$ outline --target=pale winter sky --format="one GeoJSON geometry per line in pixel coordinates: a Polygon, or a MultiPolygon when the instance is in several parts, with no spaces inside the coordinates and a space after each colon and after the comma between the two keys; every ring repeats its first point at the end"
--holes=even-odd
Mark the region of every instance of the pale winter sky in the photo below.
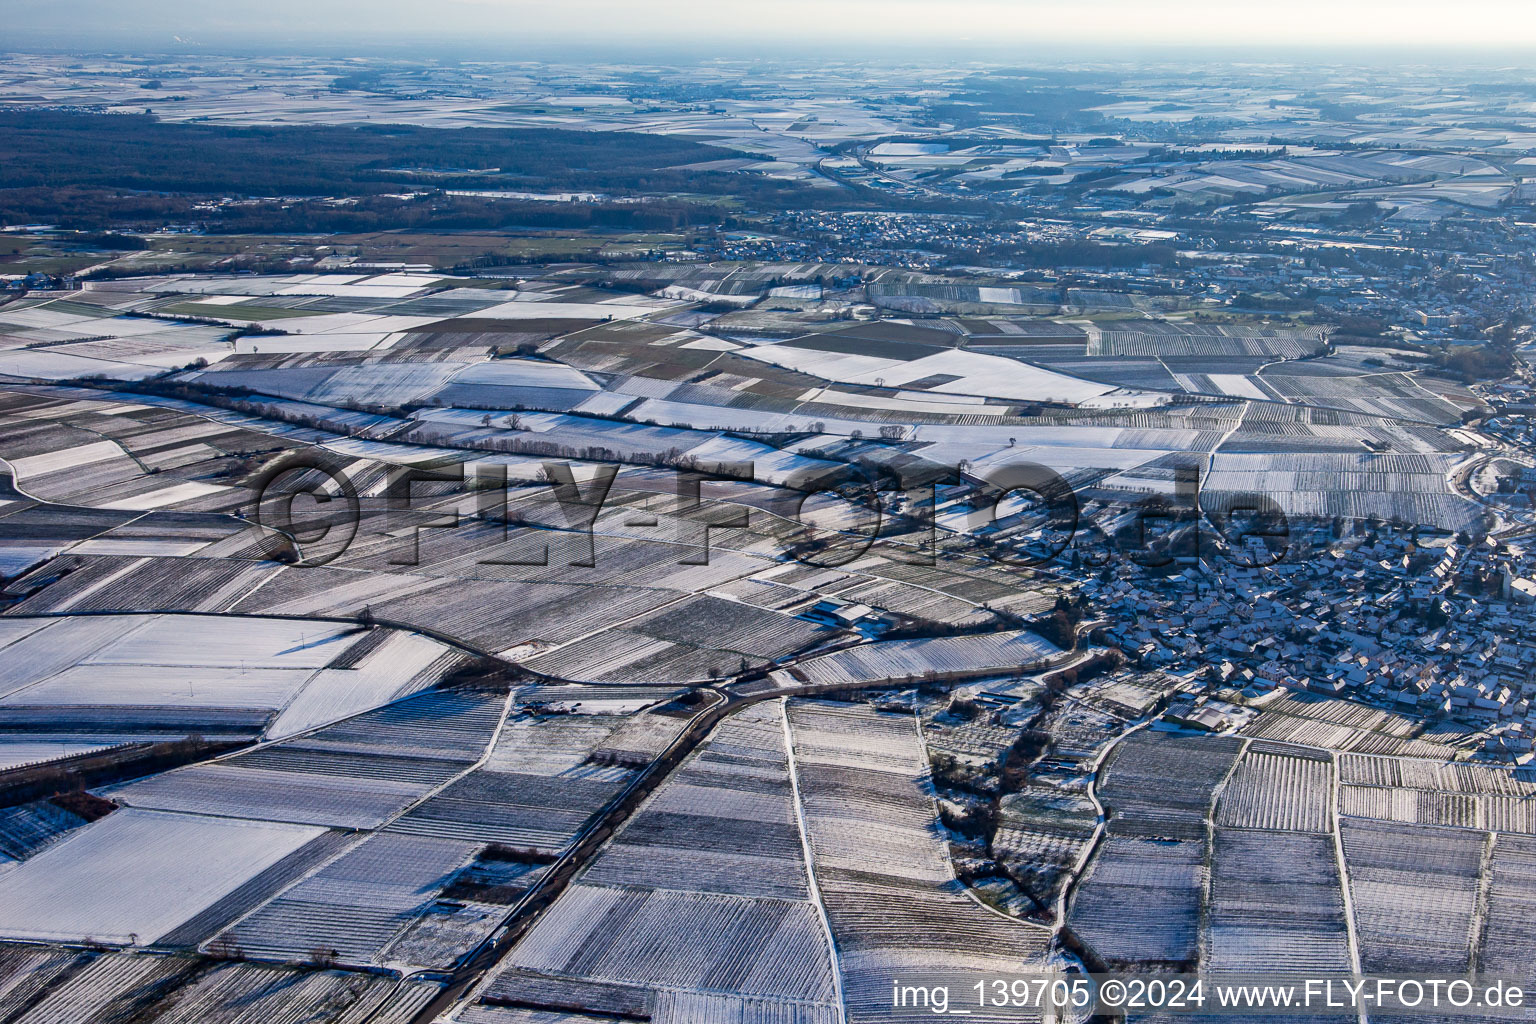
{"type": "Polygon", "coordinates": [[[599,48],[642,44],[698,48],[720,41],[739,49],[759,42],[781,49],[855,49],[862,43],[915,47],[1006,48],[1038,45],[1079,49],[1168,47],[1489,49],[1506,51],[1536,48],[1536,0],[1047,0],[578,0],[51,0],[0,0],[0,45],[93,46],[119,39],[125,46],[175,40],[213,46],[285,42],[409,44],[412,40],[490,44],[587,44],[599,48]]]}

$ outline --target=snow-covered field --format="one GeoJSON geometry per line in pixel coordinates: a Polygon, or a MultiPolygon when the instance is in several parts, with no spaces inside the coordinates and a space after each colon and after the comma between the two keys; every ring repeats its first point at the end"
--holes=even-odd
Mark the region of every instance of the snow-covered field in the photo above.
{"type": "Polygon", "coordinates": [[[0,934],[10,938],[76,941],[88,939],[147,945],[324,831],[314,827],[126,809],[94,822],[0,877],[0,934]]]}
{"type": "Polygon", "coordinates": [[[277,739],[339,719],[360,709],[380,705],[422,688],[430,681],[421,675],[432,663],[446,653],[442,644],[418,634],[391,633],[384,643],[351,668],[323,669],[314,675],[310,682],[284,709],[268,729],[268,738],[277,739]]]}
{"type": "Polygon", "coordinates": [[[835,382],[897,388],[933,378],[946,378],[923,388],[931,393],[980,396],[1025,401],[1081,402],[1115,391],[1114,386],[1078,379],[1010,359],[965,351],[947,351],[909,360],[810,349],[784,344],[765,344],[742,349],[741,355],[835,382]]]}
{"type": "Polygon", "coordinates": [[[406,696],[433,682],[432,666],[450,652],[441,643],[417,634],[389,631],[373,639],[346,624],[237,616],[128,615],[71,619],[0,618],[0,707],[93,707],[237,708],[277,712],[272,738],[309,729],[406,696]],[[379,641],[359,657],[350,657],[343,667],[329,667],[359,643],[369,643],[379,641]]]}

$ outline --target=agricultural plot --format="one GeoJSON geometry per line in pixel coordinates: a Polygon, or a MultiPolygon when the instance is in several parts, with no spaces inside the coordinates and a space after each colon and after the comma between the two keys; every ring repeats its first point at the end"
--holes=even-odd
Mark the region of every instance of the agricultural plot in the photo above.
{"type": "Polygon", "coordinates": [[[782,724],[777,706],[769,701],[729,717],[703,747],[639,810],[582,879],[589,884],[629,885],[801,900],[807,899],[806,875],[788,775],[782,724]]]}
{"type": "Polygon", "coordinates": [[[1417,789],[1479,795],[1495,795],[1519,798],[1536,797],[1536,783],[1500,766],[1462,763],[1438,759],[1372,756],[1345,753],[1338,758],[1341,784],[1405,789],[1417,789]]]}
{"type": "Polygon", "coordinates": [[[273,770],[220,762],[185,768],[105,791],[111,799],[131,807],[170,810],[196,814],[229,814],[250,820],[266,820],[347,828],[377,828],[427,793],[430,783],[326,773],[273,770]]]}
{"type": "MultiPolygon", "coordinates": [[[[651,591],[634,590],[636,603],[622,629],[611,629],[563,640],[561,631],[539,637],[547,644],[558,644],[548,653],[534,653],[529,666],[551,676],[579,681],[650,683],[681,682],[732,674],[749,665],[778,660],[838,634],[829,627],[705,595],[667,601],[651,591]]],[[[702,588],[722,576],[733,578],[755,568],[755,564],[732,566],[730,556],[711,557],[712,566],[699,570],[698,583],[676,582],[685,589],[702,588]]],[[[675,577],[680,573],[674,566],[655,566],[675,577]]],[[[595,597],[592,591],[578,591],[578,597],[595,597]]],[[[611,603],[606,610],[616,619],[611,603]]]]}
{"type": "Polygon", "coordinates": [[[1085,766],[1093,762],[1106,739],[1122,730],[1131,719],[1119,709],[1096,706],[1080,699],[1059,703],[1040,721],[1040,726],[1050,730],[1057,737],[1054,754],[1062,760],[1074,760],[1085,766]]]}
{"type": "MultiPolygon", "coordinates": [[[[556,683],[532,683],[512,689],[518,701],[533,705],[549,702],[561,703],[569,701],[586,715],[598,716],[595,721],[611,723],[614,716],[628,715],[650,708],[654,714],[666,715],[678,709],[674,706],[667,708],[667,703],[687,694],[689,688],[674,686],[641,686],[617,688],[611,686],[556,683]]],[[[600,726],[612,734],[615,729],[610,725],[600,726]]]]}
{"type": "Polygon", "coordinates": [[[506,698],[495,695],[432,690],[338,724],[213,763],[184,768],[112,789],[111,798],[132,806],[351,828],[377,828],[470,767],[483,756],[498,726],[506,698]]]}
{"type": "MultiPolygon", "coordinates": [[[[36,615],[77,614],[91,612],[141,613],[145,610],[224,613],[230,604],[274,574],[272,565],[240,559],[166,557],[146,555],[69,555],[76,569],[13,608],[13,614],[36,615]]],[[[58,565],[44,565],[34,575],[46,578],[57,574],[58,565]]]]}
{"type": "Polygon", "coordinates": [[[1481,868],[1490,837],[1481,833],[1346,819],[1340,826],[1362,968],[1366,973],[1409,974],[1428,972],[1464,973],[1474,968],[1468,961],[1479,923],[1478,903],[1481,868]]]}
{"type": "Polygon", "coordinates": [[[575,835],[588,818],[622,790],[629,774],[621,771],[614,777],[553,776],[481,769],[453,782],[404,814],[389,826],[389,832],[502,844],[553,855],[562,849],[575,835]]]}
{"type": "Polygon", "coordinates": [[[1095,954],[1113,964],[1189,964],[1197,958],[1205,869],[1205,845],[1203,841],[1142,839],[1112,834],[1096,853],[1089,872],[1080,884],[1072,903],[1067,923],[1095,954]]]}
{"type": "Polygon", "coordinates": [[[36,801],[0,809],[0,866],[9,861],[23,860],[87,822],[86,818],[50,801],[36,801]]]}
{"type": "Polygon", "coordinates": [[[176,293],[211,296],[221,303],[236,301],[241,297],[272,296],[329,296],[381,300],[401,300],[442,281],[441,275],[405,273],[381,274],[318,274],[222,276],[218,275],[170,275],[154,280],[155,290],[161,294],[176,293]]]}
{"type": "Polygon", "coordinates": [[[44,997],[46,993],[90,963],[91,956],[83,951],[39,945],[0,943],[0,1014],[7,1020],[11,1020],[44,997]]]}
{"type": "MultiPolygon", "coordinates": [[[[914,719],[884,714],[864,706],[796,701],[787,706],[795,773],[816,879],[836,943],[848,1021],[905,1019],[890,1007],[889,979],[905,973],[1019,971],[1020,965],[1038,961],[1044,953],[1046,933],[1006,917],[958,890],[945,844],[935,829],[936,810],[922,743],[914,719]]],[[[927,1018],[930,1010],[911,1011],[927,1018]]]]}
{"type": "Polygon", "coordinates": [[[713,432],[684,427],[654,426],[643,423],[619,423],[573,413],[522,412],[517,418],[515,430],[508,427],[506,417],[472,408],[464,409],[424,410],[412,417],[410,429],[402,438],[415,444],[438,444],[514,452],[545,457],[594,459],[600,461],[629,460],[642,462],[676,458],[717,436],[713,432]]]}
{"type": "Polygon", "coordinates": [[[1297,833],[1279,833],[1217,828],[1211,853],[1209,900],[1203,945],[1207,952],[1201,966],[1212,972],[1270,976],[1290,974],[1349,974],[1352,970],[1349,935],[1332,837],[1297,833]]]}
{"type": "Polygon", "coordinates": [[[1311,406],[1253,403],[1244,406],[1242,422],[1221,443],[1220,452],[1231,454],[1272,453],[1277,456],[1334,455],[1358,456],[1362,443],[1376,451],[1409,454],[1454,453],[1465,451],[1465,442],[1441,428],[1419,423],[1398,421],[1311,406]]]}
{"type": "Polygon", "coordinates": [[[501,359],[471,365],[454,374],[449,383],[433,395],[433,403],[457,408],[518,409],[566,411],[574,408],[603,389],[585,374],[558,363],[525,359],[501,359]]]}
{"type": "MultiPolygon", "coordinates": [[[[640,986],[645,988],[683,990],[786,1004],[791,1015],[799,1005],[829,1003],[834,993],[825,938],[820,921],[810,903],[731,897],[687,891],[578,884],[562,895],[566,913],[544,917],[514,953],[512,963],[523,971],[640,986]]],[[[492,997],[520,992],[514,975],[503,990],[494,979],[486,991],[492,997]]]]}
{"type": "Polygon", "coordinates": [[[1043,874],[1045,870],[1060,871],[1074,864],[1087,844],[1088,836],[1049,830],[1045,828],[1021,828],[1000,826],[994,831],[991,842],[994,853],[1019,873],[1039,872],[1043,874]]]}
{"type": "Polygon", "coordinates": [[[233,364],[201,375],[204,382],[215,386],[247,389],[282,398],[326,404],[358,403],[379,406],[399,406],[421,400],[437,392],[469,364],[457,362],[393,362],[356,366],[315,366],[287,369],[241,369],[233,364]]]}
{"type": "Polygon", "coordinates": [[[169,1024],[267,1024],[276,1021],[316,1024],[407,1024],[438,990],[437,984],[412,980],[403,984],[387,977],[240,963],[214,964],[189,958],[133,953],[52,953],[39,946],[0,946],[0,1015],[25,1024],[107,1024],[144,1013],[146,999],[153,1000],[154,1019],[169,1024]]]}
{"type": "Polygon", "coordinates": [[[88,937],[129,944],[151,943],[267,867],[322,833],[318,828],[272,822],[256,822],[125,809],[85,826],[0,877],[0,935],[16,938],[76,941],[88,937]],[[191,848],[200,852],[196,859],[183,856],[191,848]]]}
{"type": "Polygon", "coordinates": [[[1494,839],[1489,871],[1486,918],[1478,948],[1477,969],[1488,972],[1506,972],[1526,977],[1536,954],[1536,840],[1525,836],[1496,835],[1494,839]]]}
{"type": "Polygon", "coordinates": [[[1406,823],[1536,835],[1536,807],[1530,797],[1536,793],[1536,784],[1516,778],[1511,772],[1490,766],[1446,763],[1419,759],[1346,755],[1341,760],[1340,814],[1406,823]]]}
{"type": "Polygon", "coordinates": [[[93,958],[62,979],[12,1019],[29,1024],[75,1024],[79,1022],[104,1022],[125,1017],[140,1000],[156,998],[174,989],[195,975],[196,965],[186,959],[130,953],[111,953],[93,958]]]}
{"type": "MultiPolygon", "coordinates": [[[[727,718],[703,745],[643,805],[514,951],[506,970],[493,977],[481,993],[481,1002],[515,1001],[523,1005],[578,1005],[595,991],[617,985],[627,998],[652,1008],[653,1019],[686,1023],[685,1009],[696,999],[741,1011],[745,1005],[786,1020],[812,1020],[835,1016],[835,986],[828,937],[810,897],[788,770],[784,725],[778,704],[763,703],[727,718]]],[[[605,1007],[612,996],[587,1005],[605,1007]]]]}
{"type": "Polygon", "coordinates": [[[1530,834],[1536,834],[1536,809],[1527,798],[1442,792],[1433,790],[1396,789],[1344,785],[1340,790],[1340,813],[1348,816],[1379,819],[1404,823],[1530,834]]]}
{"type": "MultiPolygon", "coordinates": [[[[456,1019],[467,1024],[553,1024],[579,1018],[575,1014],[602,1019],[627,1019],[644,1017],[666,1023],[690,1018],[665,1015],[657,1011],[661,995],[643,986],[562,978],[554,978],[513,968],[504,968],[493,976],[495,987],[483,990],[476,1000],[456,1013],[456,1019]]],[[[727,1014],[722,1020],[733,1019],[727,1014]]]]}
{"type": "Polygon", "coordinates": [[[98,732],[160,727],[257,729],[273,718],[271,735],[285,735],[364,711],[434,683],[458,658],[446,648],[428,638],[381,629],[371,630],[313,621],[228,616],[123,615],[102,617],[11,619],[15,633],[0,679],[0,724],[55,723],[98,732]]]}
{"type": "Polygon", "coordinates": [[[1353,702],[1304,693],[1288,693],[1282,697],[1266,704],[1265,709],[1242,731],[1245,736],[1337,751],[1393,755],[1401,757],[1450,760],[1455,758],[1458,747],[1436,738],[1433,730],[1421,735],[1415,719],[1353,702]]]}
{"type": "Polygon", "coordinates": [[[435,640],[417,634],[375,629],[366,639],[349,647],[346,653],[319,671],[298,695],[287,703],[265,732],[269,739],[280,739],[416,693],[444,677],[461,661],[463,656],[435,640]]]}
{"type": "Polygon", "coordinates": [[[1132,735],[1118,746],[1097,792],[1109,811],[1109,831],[1112,836],[1204,841],[1213,793],[1231,769],[1241,749],[1240,741],[1223,737],[1191,737],[1143,730],[1132,735]]]}
{"type": "Polygon", "coordinates": [[[24,379],[60,380],[91,376],[127,381],[140,380],[197,362],[215,363],[234,352],[230,329],[113,315],[111,310],[55,299],[26,306],[8,305],[0,322],[0,375],[24,379]]]}
{"type": "Polygon", "coordinates": [[[988,671],[1016,672],[1041,667],[1063,653],[1055,645],[1030,632],[1012,631],[956,637],[881,641],[804,660],[791,669],[777,673],[785,685],[804,684],[829,685],[863,683],[879,680],[918,680],[949,675],[982,674],[988,671]]]}
{"type": "Polygon", "coordinates": [[[1192,390],[1174,376],[1164,360],[1142,357],[1084,355],[1082,343],[1073,346],[971,345],[975,350],[1039,363],[1062,373],[1133,391],[1154,390],[1169,391],[1192,390]]]}
{"type": "MultiPolygon", "coordinates": [[[[156,408],[149,402],[70,401],[65,397],[7,394],[0,401],[0,453],[12,466],[19,486],[29,495],[46,501],[131,512],[156,509],[184,511],[224,511],[245,498],[236,485],[239,462],[250,450],[270,451],[287,445],[236,424],[168,408],[156,408]]],[[[203,525],[216,528],[215,537],[235,532],[239,524],[209,519],[203,525]]]]}
{"type": "MultiPolygon", "coordinates": [[[[88,392],[70,390],[58,392],[0,392],[0,411],[5,415],[5,454],[20,459],[34,493],[50,500],[65,500],[71,494],[100,498],[85,488],[115,485],[136,474],[154,476],[158,470],[174,480],[202,479],[231,481],[232,458],[269,453],[293,446],[277,438],[301,432],[284,422],[257,419],[249,414],[141,393],[131,402],[116,401],[88,392]],[[81,457],[73,477],[60,471],[71,467],[55,453],[79,448],[81,457]]],[[[165,485],[166,480],[140,480],[140,490],[165,485]]]]}
{"type": "Polygon", "coordinates": [[[161,947],[193,949],[212,939],[230,925],[275,896],[285,888],[353,846],[358,841],[355,835],[340,830],[327,830],[242,883],[158,939],[156,944],[161,947]]]}
{"type": "Polygon", "coordinates": [[[335,959],[345,963],[390,963],[389,945],[432,905],[438,891],[469,861],[476,848],[476,843],[380,832],[368,838],[289,888],[212,940],[224,948],[237,948],[248,955],[278,960],[335,959]]]}
{"type": "Polygon", "coordinates": [[[1211,357],[1252,356],[1270,359],[1297,359],[1316,354],[1322,350],[1323,340],[1318,331],[1294,331],[1277,328],[1255,328],[1138,322],[1134,330],[1093,328],[1089,330],[1087,351],[1089,355],[1119,357],[1211,357]]]}
{"type": "MultiPolygon", "coordinates": [[[[520,531],[508,542],[501,527],[467,524],[444,537],[424,536],[417,565],[406,571],[395,563],[410,550],[399,538],[368,533],[337,562],[345,569],[283,567],[269,580],[232,599],[238,611],[342,617],[356,617],[365,607],[384,621],[417,623],[483,648],[504,652],[549,676],[583,682],[670,683],[735,674],[745,657],[751,665],[784,657],[838,634],[829,627],[698,593],[759,570],[766,562],[730,549],[719,531],[713,533],[708,565],[689,565],[685,559],[702,560],[703,526],[667,515],[665,503],[656,503],[663,530],[675,525],[682,543],[600,535],[594,553],[567,532],[520,531]],[[549,565],[511,564],[541,560],[547,548],[549,565]]],[[[637,515],[616,499],[612,513],[614,525],[597,524],[605,534],[637,515]]],[[[530,516],[560,515],[550,500],[540,500],[527,510],[530,516]]],[[[745,543],[767,548],[763,539],[749,536],[745,543]]]]}
{"type": "Polygon", "coordinates": [[[938,394],[970,395],[1022,401],[1081,402],[1108,394],[1114,388],[995,356],[959,350],[934,354],[910,353],[917,358],[892,358],[843,352],[820,351],[788,344],[757,345],[743,350],[741,355],[825,380],[839,383],[925,390],[938,394]]]}
{"type": "MultiPolygon", "coordinates": [[[[504,723],[484,767],[489,770],[547,776],[579,775],[598,749],[607,744],[627,720],[621,713],[603,713],[610,701],[597,702],[598,713],[543,716],[537,715],[513,715],[504,723]]],[[[567,686],[520,690],[516,698],[522,702],[560,701],[568,698],[587,708],[593,695],[567,686]]],[[[646,703],[655,696],[646,694],[646,703]]]]}
{"type": "MultiPolygon", "coordinates": [[[[240,355],[203,373],[208,382],[242,382],[321,402],[362,400],[377,405],[413,399],[464,407],[430,411],[408,437],[421,443],[443,443],[453,433],[459,442],[497,448],[509,438],[473,429],[482,416],[478,409],[579,409],[662,426],[700,424],[713,428],[770,430],[819,424],[844,437],[895,412],[936,426],[998,424],[982,444],[1002,444],[1019,429],[1008,405],[980,403],[966,391],[1004,388],[998,401],[1034,401],[1043,397],[1110,405],[1137,401],[1136,396],[1105,394],[1115,386],[1167,388],[1173,381],[1108,378],[1082,362],[1080,373],[1109,383],[1096,384],[1012,359],[953,348],[967,326],[944,321],[938,328],[889,322],[846,328],[737,354],[731,343],[662,325],[635,321],[601,322],[555,317],[566,303],[543,301],[542,291],[485,309],[485,295],[454,298],[437,296],[368,306],[368,298],[272,297],[262,301],[276,309],[309,314],[296,319],[316,352],[330,345],[325,339],[366,339],[371,352],[366,365],[347,365],[344,344],[339,344],[336,362],[273,364],[283,353],[240,355]],[[894,361],[902,381],[885,372],[836,393],[815,387],[828,379],[775,367],[748,356],[798,350],[813,359],[894,361]],[[543,354],[569,363],[497,358],[486,362],[487,354],[525,336],[531,344],[558,337],[543,354]],[[854,393],[877,380],[905,388],[893,398],[854,393]],[[580,369],[622,374],[600,391],[580,369]],[[431,374],[455,373],[445,390],[422,394],[431,374]],[[1055,394],[1061,384],[1100,389],[1096,396],[1055,394]],[[408,313],[460,313],[442,321],[408,313]],[[539,331],[506,333],[507,327],[539,327],[539,331]],[[1055,382],[1041,393],[1040,374],[1055,382]],[[444,417],[463,417],[455,431],[444,417]],[[698,373],[700,382],[675,383],[698,373]],[[324,312],[339,307],[366,312],[324,312]],[[1012,381],[1020,374],[1033,374],[1029,381],[1012,381]],[[383,379],[399,376],[399,388],[383,379]]],[[[1147,322],[1134,332],[1093,330],[1093,339],[1112,348],[1128,333],[1155,340],[1156,357],[1078,356],[1103,363],[1193,360],[1178,372],[1204,377],[1212,393],[1307,400],[1232,371],[1231,360],[1261,360],[1304,354],[1316,345],[1316,333],[1147,322]],[[1232,379],[1228,388],[1210,375],[1232,379]],[[1193,354],[1167,354],[1170,346],[1193,354]]],[[[518,445],[555,445],[572,454],[603,448],[651,457],[676,445],[624,426],[624,448],[611,448],[616,429],[610,418],[599,431],[571,416],[541,421],[532,413],[518,445]]],[[[229,496],[184,485],[141,490],[127,464],[119,459],[126,493],[107,502],[191,504],[200,507],[229,502],[229,496]]],[[[1414,402],[1437,406],[1432,418],[1442,419],[1447,403],[1402,380],[1383,378],[1389,405],[1367,407],[1375,417],[1431,415],[1414,402]]],[[[975,341],[1034,341],[1032,325],[999,320],[985,325],[975,341]]],[[[1324,442],[1336,451],[1357,452],[1362,432],[1343,430],[1324,442]]],[[[1393,440],[1414,451],[1447,443],[1408,433],[1393,440]]],[[[1264,443],[1254,432],[1243,431],[1228,440],[1235,453],[1264,443]]],[[[1078,364],[1054,363],[1044,352],[1009,353],[1078,373],[1078,364]]],[[[1441,495],[1419,501],[1452,518],[1459,511],[1441,495]]],[[[933,456],[945,455],[961,438],[938,432],[944,440],[929,444],[933,456]]],[[[1205,447],[1220,437],[1175,441],[1171,429],[1159,444],[1205,447]]],[[[1367,419],[1364,434],[1402,433],[1382,419],[1367,419]]],[[[1046,325],[1052,338],[1082,336],[1077,326],[1046,325]]],[[[1091,447],[1090,421],[1081,422],[1072,446],[1091,447]]],[[[627,304],[604,301],[586,304],[608,317],[627,304]]],[[[142,283],[148,288],[178,287],[189,278],[142,283]]],[[[280,349],[292,348],[293,337],[259,340],[280,349]]],[[[764,467],[783,456],[761,451],[756,458],[764,467]]],[[[222,308],[249,317],[241,302],[230,301],[222,308]]],[[[193,457],[191,444],[183,454],[165,453],[173,461],[193,457]]],[[[1083,342],[1059,342],[1053,347],[1081,350],[1083,342]]],[[[215,297],[210,309],[238,296],[215,297]]],[[[293,287],[273,281],[255,287],[293,287]]],[[[1166,426],[1175,416],[1158,414],[1166,426]]],[[[983,292],[1019,292],[1016,287],[983,292]]],[[[1299,388],[1331,386],[1302,383],[1299,388]]]]}
{"type": "Polygon", "coordinates": [[[627,767],[638,767],[648,764],[669,747],[682,731],[687,722],[682,717],[659,713],[629,714],[591,753],[590,760],[596,763],[627,767]]]}
{"type": "Polygon", "coordinates": [[[1481,506],[1452,492],[1449,477],[1459,459],[1456,455],[1403,454],[1399,455],[1339,454],[1286,455],[1233,453],[1223,451],[1214,457],[1205,485],[1205,500],[1217,508],[1226,495],[1259,494],[1274,500],[1289,516],[1393,519],[1459,530],[1475,521],[1481,513],[1481,506]]]}
{"type": "Polygon", "coordinates": [[[1412,375],[1404,373],[1385,373],[1351,376],[1310,373],[1298,376],[1284,375],[1281,366],[1254,379],[1254,386],[1263,388],[1267,397],[1316,407],[1337,409],[1384,418],[1454,426],[1459,424],[1463,410],[1477,407],[1478,403],[1470,394],[1462,393],[1459,404],[1449,397],[1429,393],[1412,375]]]}
{"type": "MultiPolygon", "coordinates": [[[[238,598],[231,610],[236,613],[269,614],[321,617],[351,617],[387,598],[405,599],[418,592],[443,585],[440,580],[403,571],[397,574],[342,571],[328,567],[283,566],[261,585],[260,589],[238,598]]],[[[425,624],[437,625],[441,617],[423,620],[425,624]]]]}
{"type": "MultiPolygon", "coordinates": [[[[368,839],[335,845],[309,861],[310,871],[285,871],[229,901],[172,938],[274,959],[338,958],[341,962],[448,968],[501,920],[506,906],[537,877],[539,864],[563,850],[588,818],[621,790],[633,771],[591,766],[599,748],[629,720],[621,716],[573,715],[513,718],[501,730],[484,765],[464,774],[467,758],[479,757],[498,718],[502,698],[437,692],[405,701],[346,723],[235,757],[236,770],[275,780],[286,775],[285,790],[323,778],[351,785],[354,805],[362,792],[400,793],[411,806],[396,817],[391,806],[379,808],[391,820],[368,839]]],[[[377,815],[362,825],[375,827],[384,820],[377,815]]]]}
{"type": "Polygon", "coordinates": [[[329,1024],[409,1024],[440,989],[434,982],[412,979],[399,984],[391,978],[334,971],[305,971],[250,964],[221,964],[167,995],[168,1008],[155,1019],[166,1024],[201,1024],[212,1020],[224,1024],[265,1024],[294,1017],[329,1024]]]}
{"type": "Polygon", "coordinates": [[[880,306],[905,312],[928,313],[948,310],[963,311],[986,311],[993,307],[1019,307],[1054,312],[1059,304],[1056,289],[1029,286],[993,287],[938,280],[922,281],[875,282],[868,289],[871,301],[880,306]]]}
{"type": "Polygon", "coordinates": [[[106,647],[140,623],[130,618],[108,618],[54,619],[28,618],[4,619],[5,646],[0,649],[5,656],[0,666],[0,692],[8,696],[40,679],[46,678],[71,666],[78,660],[106,647]]]}
{"type": "Polygon", "coordinates": [[[1216,803],[1215,824],[1233,827],[1318,833],[1329,833],[1332,829],[1330,810],[1332,769],[1327,755],[1271,751],[1255,745],[1241,758],[1216,803]]]}
{"type": "Polygon", "coordinates": [[[510,887],[503,898],[494,898],[501,894],[483,890],[477,891],[475,900],[466,899],[463,889],[464,881],[484,862],[477,860],[454,876],[435,902],[426,908],[388,948],[387,959],[396,964],[413,964],[444,970],[459,964],[478,944],[492,934],[508,916],[508,906],[526,889],[510,887]]]}

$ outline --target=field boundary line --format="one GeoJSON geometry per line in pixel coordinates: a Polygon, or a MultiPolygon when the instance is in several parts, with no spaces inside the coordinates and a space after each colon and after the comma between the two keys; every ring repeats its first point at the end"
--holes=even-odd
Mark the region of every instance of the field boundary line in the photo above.
{"type": "Polygon", "coordinates": [[[846,1004],[842,981],[842,968],[836,941],[815,875],[814,858],[804,812],[798,780],[798,766],[794,751],[794,739],[788,716],[789,695],[779,699],[792,799],[801,840],[809,894],[827,939],[839,1022],[846,1022],[846,1004]]]}

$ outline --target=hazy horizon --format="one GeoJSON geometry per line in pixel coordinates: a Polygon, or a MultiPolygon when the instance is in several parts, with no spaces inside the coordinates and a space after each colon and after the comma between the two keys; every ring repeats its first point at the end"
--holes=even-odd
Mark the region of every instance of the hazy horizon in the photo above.
{"type": "Polygon", "coordinates": [[[156,52],[253,50],[305,52],[345,48],[543,55],[548,49],[699,53],[842,53],[856,58],[863,43],[905,55],[967,53],[1021,60],[1133,52],[1227,51],[1256,54],[1355,51],[1364,55],[1385,52],[1512,54],[1536,48],[1536,18],[1528,4],[1506,0],[1473,0],[1457,5],[1455,20],[1446,19],[1443,6],[1420,0],[1342,4],[1303,0],[1283,5],[1240,5],[1198,0],[1174,8],[1117,0],[1094,0],[1070,5],[1032,0],[965,0],[941,5],[913,0],[790,0],[725,8],[696,0],[672,0],[640,6],[609,0],[569,0],[556,6],[524,0],[440,0],[428,6],[401,0],[229,3],[213,7],[184,0],[159,0],[130,7],[105,0],[0,0],[10,49],[86,50],[118,46],[156,52]]]}

